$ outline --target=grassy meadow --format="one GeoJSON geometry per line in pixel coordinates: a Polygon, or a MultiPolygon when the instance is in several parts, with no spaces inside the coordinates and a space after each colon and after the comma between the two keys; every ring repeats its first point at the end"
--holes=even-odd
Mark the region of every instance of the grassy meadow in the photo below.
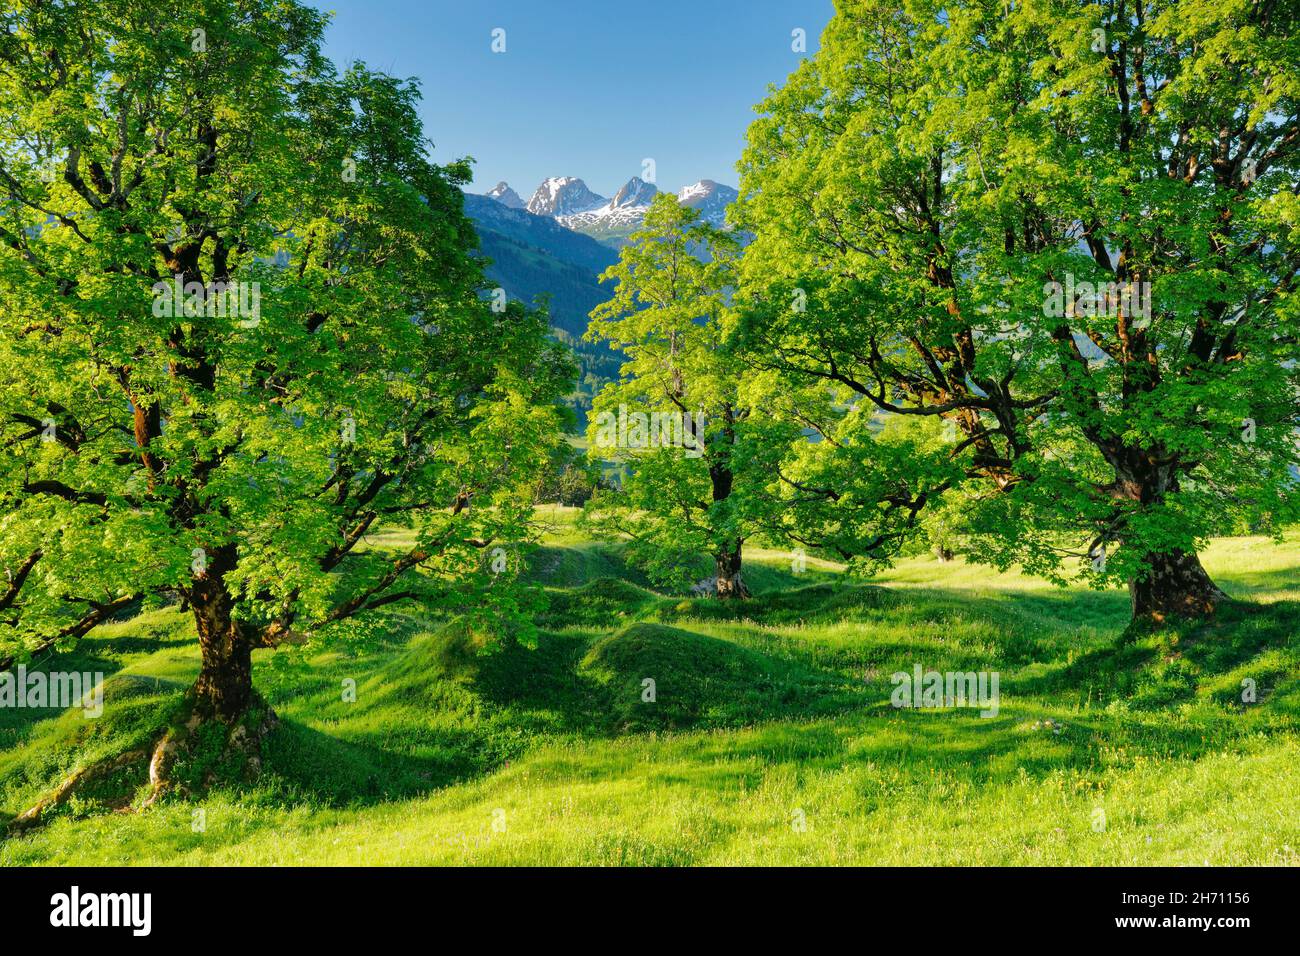
{"type": "MultiPolygon", "coordinates": [[[[258,652],[255,679],[282,721],[267,741],[261,777],[131,813],[147,788],[143,768],[125,770],[61,807],[48,825],[0,841],[4,865],[246,864],[823,865],[1294,865],[1300,861],[1300,531],[1281,542],[1241,537],[1213,542],[1204,564],[1235,601],[1203,628],[1127,634],[1127,594],[1066,589],[964,563],[917,557],[869,583],[845,578],[835,566],[810,559],[805,573],[793,574],[788,553],[750,550],[746,575],[756,598],[737,607],[658,592],[622,561],[618,547],[582,539],[568,511],[547,509],[553,528],[531,559],[531,578],[548,596],[536,648],[514,645],[486,654],[446,621],[395,611],[365,652],[321,649],[306,667],[283,652],[258,652]],[[918,664],[940,671],[998,671],[1001,709],[992,719],[968,708],[895,709],[890,675],[918,664]],[[1243,679],[1256,681],[1257,702],[1242,703],[1243,679]],[[656,700],[642,702],[642,680],[655,680],[656,700]],[[340,691],[355,680],[355,703],[340,691]]],[[[101,627],[75,649],[41,662],[51,669],[101,671],[106,675],[105,713],[93,721],[76,711],[0,710],[0,823],[18,815],[82,763],[128,750],[146,741],[199,669],[192,621],[177,610],[159,610],[101,627]]]]}

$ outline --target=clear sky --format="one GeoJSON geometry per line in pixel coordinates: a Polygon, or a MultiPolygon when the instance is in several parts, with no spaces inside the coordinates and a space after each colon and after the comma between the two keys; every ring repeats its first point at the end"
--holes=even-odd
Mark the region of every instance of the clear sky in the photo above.
{"type": "Polygon", "coordinates": [[[803,55],[792,50],[792,30],[805,30],[808,55],[816,50],[819,36],[834,11],[830,0],[343,0],[311,0],[319,9],[336,12],[327,34],[326,51],[341,67],[357,59],[396,76],[419,78],[423,92],[422,119],[438,162],[468,155],[476,159],[474,191],[484,191],[505,179],[527,200],[542,178],[572,174],[585,180],[594,191],[609,196],[641,169],[644,158],[655,159],[658,187],[669,191],[707,177],[734,186],[745,130],[769,84],[782,82],[803,55]],[[504,29],[505,53],[492,52],[493,30],[504,29]]]}

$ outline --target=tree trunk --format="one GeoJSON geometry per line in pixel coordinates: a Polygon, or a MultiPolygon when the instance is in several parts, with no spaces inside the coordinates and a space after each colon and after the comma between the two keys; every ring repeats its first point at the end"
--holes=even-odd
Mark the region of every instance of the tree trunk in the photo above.
{"type": "Polygon", "coordinates": [[[196,581],[190,595],[201,652],[201,671],[192,691],[195,713],[205,719],[215,718],[230,722],[244,714],[252,700],[252,685],[251,644],[232,614],[233,600],[224,582],[221,555],[196,581]]]}
{"type": "MultiPolygon", "coordinates": [[[[733,490],[735,476],[730,467],[730,454],[735,442],[735,433],[733,427],[733,413],[730,406],[725,406],[723,415],[726,425],[710,449],[712,455],[709,469],[714,504],[728,500],[733,490]]],[[[725,600],[744,599],[750,596],[741,576],[743,538],[736,538],[729,548],[725,546],[714,555],[717,573],[716,588],[717,597],[725,600]]]]}
{"type": "Polygon", "coordinates": [[[720,552],[714,556],[717,571],[716,594],[719,599],[746,599],[751,595],[744,583],[741,571],[742,565],[742,550],[743,542],[737,541],[732,549],[720,552]]]}
{"type": "Polygon", "coordinates": [[[1166,553],[1150,553],[1144,558],[1147,574],[1130,582],[1133,618],[1148,617],[1162,621],[1166,616],[1199,617],[1213,613],[1218,603],[1226,598],[1225,594],[1216,586],[1202,566],[1196,552],[1175,551],[1166,553]]]}
{"type": "MultiPolygon", "coordinates": [[[[1170,615],[1193,618],[1209,615],[1226,596],[1213,582],[1201,564],[1195,551],[1175,548],[1169,551],[1145,553],[1142,572],[1129,582],[1133,618],[1160,621],[1170,615]]],[[[1167,495],[1179,490],[1179,472],[1172,463],[1151,464],[1152,459],[1162,457],[1162,450],[1113,447],[1103,450],[1116,470],[1115,492],[1117,497],[1136,502],[1143,508],[1156,508],[1164,503],[1167,495]]]]}

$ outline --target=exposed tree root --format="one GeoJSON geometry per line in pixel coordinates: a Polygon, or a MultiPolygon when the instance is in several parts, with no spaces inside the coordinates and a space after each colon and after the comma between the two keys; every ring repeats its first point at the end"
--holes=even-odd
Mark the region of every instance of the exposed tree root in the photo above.
{"type": "MultiPolygon", "coordinates": [[[[201,779],[194,785],[174,779],[173,771],[178,763],[190,755],[194,741],[203,728],[214,724],[192,713],[183,725],[170,727],[153,746],[149,761],[150,791],[139,809],[147,809],[169,793],[177,792],[188,797],[196,788],[202,789],[212,784],[218,776],[215,766],[200,769],[201,779]]],[[[244,717],[225,725],[225,739],[219,764],[233,761],[241,765],[244,777],[255,777],[261,770],[261,749],[263,740],[279,721],[274,712],[259,699],[244,717]]]]}
{"type": "Polygon", "coordinates": [[[43,824],[46,811],[65,803],[81,788],[90,783],[108,776],[144,758],[148,754],[148,749],[137,749],[122,753],[111,758],[91,764],[76,771],[65,779],[49,794],[12,820],[8,826],[9,832],[19,832],[43,824]]]}
{"type": "Polygon", "coordinates": [[[157,741],[153,747],[149,761],[149,773],[150,791],[139,808],[146,809],[158,801],[172,786],[169,773],[179,749],[181,741],[187,740],[200,723],[199,719],[192,715],[186,725],[183,732],[179,733],[173,728],[169,728],[157,741]]]}
{"type": "Polygon", "coordinates": [[[152,806],[169,793],[187,796],[212,784],[219,777],[218,768],[237,767],[241,775],[249,779],[260,773],[262,741],[279,721],[273,711],[259,699],[242,718],[228,722],[205,720],[186,706],[176,720],[146,745],[88,765],[69,775],[56,788],[10,822],[7,829],[11,833],[21,832],[46,823],[50,810],[66,803],[87,785],[103,779],[127,767],[147,761],[149,791],[138,807],[128,808],[123,812],[139,812],[152,806]],[[200,735],[209,736],[215,733],[224,736],[219,759],[209,766],[193,766],[192,761],[200,735]],[[191,761],[183,780],[173,776],[179,765],[191,761]]]}

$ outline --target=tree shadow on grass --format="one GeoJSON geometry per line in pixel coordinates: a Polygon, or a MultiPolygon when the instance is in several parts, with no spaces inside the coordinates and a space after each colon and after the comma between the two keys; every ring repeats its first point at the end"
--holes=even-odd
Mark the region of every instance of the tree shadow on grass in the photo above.
{"type": "MultiPolygon", "coordinates": [[[[364,670],[349,660],[313,672],[294,684],[292,695],[277,702],[283,723],[266,741],[264,779],[256,785],[283,798],[340,807],[406,799],[490,774],[537,743],[567,738],[652,740],[641,730],[669,731],[662,744],[690,759],[666,774],[732,780],[774,765],[832,769],[868,765],[899,769],[919,780],[939,770],[976,784],[1069,770],[1089,773],[1114,762],[1114,754],[1189,759],[1226,747],[1241,731],[1230,724],[1170,718],[1161,708],[1196,695],[1196,674],[1212,675],[1293,645],[1300,604],[1232,605],[1209,626],[1181,633],[1178,646],[1120,638],[1068,660],[1072,642],[1055,627],[1034,619],[1068,620],[1073,592],[1024,594],[816,585],[734,606],[699,600],[670,603],[635,587],[603,585],[586,591],[590,623],[607,620],[598,641],[639,633],[638,643],[602,660],[614,670],[605,678],[584,663],[593,645],[591,634],[541,632],[535,649],[509,643],[488,655],[444,642],[415,640],[393,660],[364,670]],[[824,621],[851,623],[910,609],[939,627],[954,607],[998,623],[989,633],[1014,633],[1030,627],[1061,639],[1039,641],[1040,657],[1021,670],[1024,648],[992,643],[982,654],[1018,661],[1005,672],[1002,687],[1020,700],[989,721],[965,711],[900,711],[889,707],[887,673],[868,685],[845,685],[843,673],[783,636],[781,647],[730,641],[686,632],[695,616],[737,628],[750,618],[763,625],[824,621]],[[715,673],[694,683],[695,697],[680,724],[641,724],[618,717],[638,708],[644,665],[660,668],[661,691],[689,686],[674,676],[698,677],[700,654],[717,656],[715,673]],[[1066,715],[1063,734],[1032,727],[1036,718],[1071,706],[1062,694],[1090,700],[1115,699],[1128,675],[1145,675],[1172,656],[1180,663],[1150,679],[1145,712],[1110,714],[1097,711],[1066,715]],[[362,705],[338,703],[338,678],[353,671],[360,680],[362,705]],[[671,627],[612,617],[626,596],[632,619],[648,608],[679,624],[671,627]]],[[[881,668],[907,655],[943,669],[934,645],[921,640],[872,644],[866,632],[867,647],[878,649],[881,668]]],[[[627,751],[586,749],[581,754],[582,774],[626,773],[627,751]]],[[[92,646],[65,660],[85,669],[119,669],[122,662],[96,655],[92,646]]],[[[134,692],[157,694],[181,688],[165,680],[126,675],[134,692]]],[[[1123,595],[1089,595],[1100,616],[1123,595]]],[[[158,649],[155,641],[127,637],[135,650],[158,649]]],[[[984,669],[976,663],[952,657],[964,669],[984,669]]]]}
{"type": "MultiPolygon", "coordinates": [[[[1296,652],[1300,601],[1259,604],[1232,601],[1223,603],[1211,619],[1196,622],[1173,620],[1156,629],[1127,629],[1107,645],[1090,651],[1065,665],[1015,682],[1012,686],[1021,693],[1045,695],[1075,692],[1083,699],[1100,703],[1119,699],[1139,708],[1154,709],[1192,701],[1218,678],[1273,652],[1296,652]]],[[[1260,673],[1273,673],[1279,669],[1278,662],[1260,664],[1260,673]]],[[[1231,696],[1218,695],[1222,703],[1231,702],[1231,696]]]]}
{"type": "Polygon", "coordinates": [[[607,727],[598,715],[606,700],[600,687],[581,671],[580,665],[590,643],[583,636],[540,631],[536,647],[530,648],[512,643],[474,659],[471,680],[473,689],[481,698],[534,733],[556,732],[603,736],[607,727]]]}
{"type": "MultiPolygon", "coordinates": [[[[678,754],[667,741],[661,762],[672,769],[663,775],[664,782],[687,782],[715,787],[757,788],[771,771],[787,766],[794,774],[863,770],[880,781],[926,786],[946,776],[978,786],[1045,779],[1065,771],[1084,775],[1099,774],[1123,761],[1129,764],[1152,758],[1194,760],[1225,750],[1225,741],[1209,739],[1203,726],[1171,723],[1154,715],[1134,715],[1121,720],[1100,714],[1081,715],[1050,726],[1034,719],[1031,711],[1017,708],[987,720],[969,711],[897,711],[865,715],[857,721],[776,724],[729,736],[707,735],[683,740],[678,754]]],[[[582,770],[590,775],[602,772],[583,755],[582,770]]],[[[610,753],[608,772],[617,772],[616,761],[627,757],[610,753]]]]}
{"type": "Polygon", "coordinates": [[[483,736],[470,730],[447,727],[426,734],[417,745],[395,749],[361,735],[353,739],[321,731],[294,720],[282,720],[264,744],[264,773],[257,783],[259,788],[269,787],[288,800],[304,800],[333,807],[359,806],[415,797],[486,774],[498,768],[509,756],[484,746],[483,736]]]}
{"type": "Polygon", "coordinates": [[[797,719],[846,712],[861,706],[866,689],[850,685],[843,674],[806,667],[798,662],[773,657],[732,642],[658,624],[636,622],[592,638],[587,634],[539,632],[536,648],[509,644],[482,655],[461,644],[446,647],[441,654],[447,673],[486,706],[478,721],[529,739],[564,736],[608,739],[641,730],[736,728],[765,720],[797,719]],[[643,699],[646,677],[658,682],[657,696],[650,703],[643,699]]]}
{"type": "Polygon", "coordinates": [[[577,668],[588,642],[579,635],[540,633],[535,649],[509,642],[491,652],[483,653],[455,628],[416,638],[404,652],[377,669],[362,672],[352,660],[340,660],[295,679],[292,696],[282,689],[270,696],[282,722],[265,744],[267,783],[286,797],[338,806],[375,803],[419,795],[491,773],[541,740],[574,735],[601,736],[596,690],[577,668]],[[356,703],[340,702],[339,677],[356,674],[356,703]]]}
{"type": "MultiPolygon", "coordinates": [[[[1114,590],[1101,591],[1073,588],[1054,588],[1027,591],[992,590],[965,594],[963,599],[972,605],[1014,614],[1016,620],[1065,632],[1087,628],[1122,631],[1131,618],[1131,600],[1127,593],[1114,590]]],[[[954,599],[962,599],[962,591],[958,589],[934,589],[935,593],[942,593],[954,599]]]]}

